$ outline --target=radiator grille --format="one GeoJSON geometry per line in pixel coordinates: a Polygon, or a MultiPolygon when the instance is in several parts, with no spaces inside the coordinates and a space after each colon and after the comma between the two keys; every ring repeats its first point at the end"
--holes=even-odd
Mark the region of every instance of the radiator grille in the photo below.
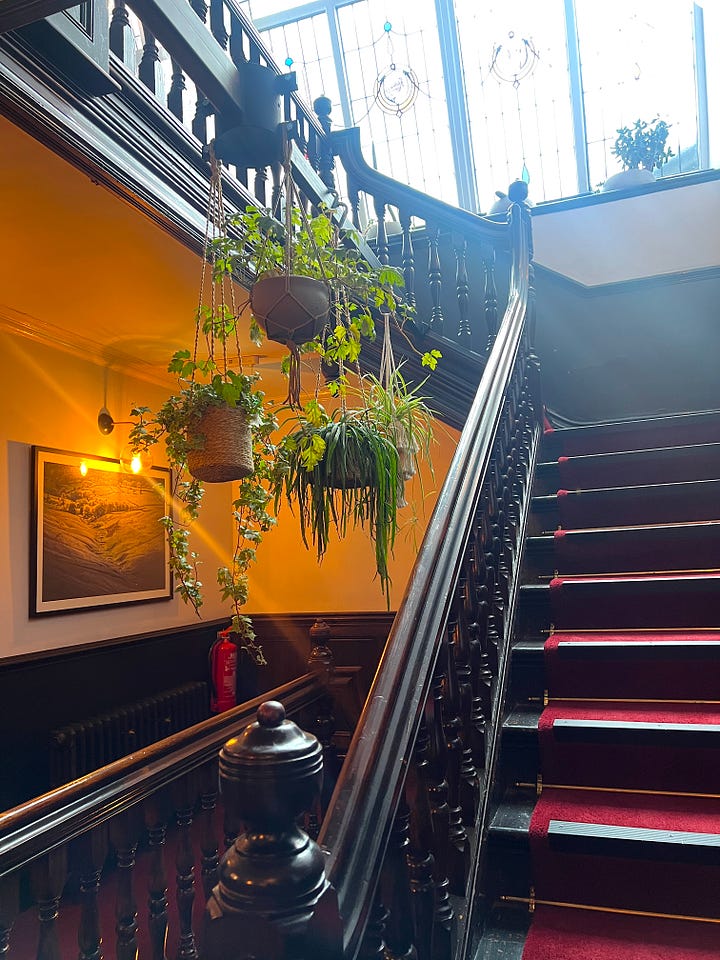
{"type": "Polygon", "coordinates": [[[109,712],[58,728],[50,733],[50,770],[51,788],[64,784],[141,748],[208,718],[208,685],[203,682],[193,682],[159,693],[154,696],[123,705],[109,712]]]}

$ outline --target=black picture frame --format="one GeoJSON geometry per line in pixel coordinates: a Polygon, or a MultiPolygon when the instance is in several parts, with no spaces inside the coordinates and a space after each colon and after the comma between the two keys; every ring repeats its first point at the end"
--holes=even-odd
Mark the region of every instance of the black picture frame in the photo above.
{"type": "Polygon", "coordinates": [[[120,460],[36,446],[33,450],[32,514],[30,542],[30,613],[31,617],[92,610],[129,604],[171,599],[172,589],[167,541],[161,518],[171,512],[171,476],[168,468],[154,467],[135,473],[125,470],[120,460]]]}

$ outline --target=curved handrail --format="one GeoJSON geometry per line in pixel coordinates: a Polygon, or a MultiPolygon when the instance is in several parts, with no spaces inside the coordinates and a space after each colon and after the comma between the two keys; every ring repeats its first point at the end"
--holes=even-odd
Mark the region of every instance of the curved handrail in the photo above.
{"type": "Polygon", "coordinates": [[[260,704],[266,700],[280,699],[289,716],[322,697],[325,688],[317,674],[310,672],[265,694],[126,756],[76,780],[20,805],[0,815],[0,878],[30,863],[37,857],[73,839],[151,796],[160,788],[214,759],[227,739],[253,720],[260,704]]]}
{"type": "Polygon", "coordinates": [[[362,154],[359,128],[355,127],[331,132],[330,140],[334,153],[339,155],[349,179],[357,188],[373,197],[379,197],[401,210],[406,210],[429,224],[440,224],[454,232],[491,240],[497,245],[509,249],[511,245],[507,221],[492,220],[458,208],[384,175],[368,165],[362,154]]]}
{"type": "Polygon", "coordinates": [[[462,558],[490,462],[505,395],[525,327],[529,285],[529,243],[526,208],[513,203],[510,216],[513,256],[509,302],[456,452],[441,491],[373,683],[318,838],[328,852],[327,875],[337,893],[344,927],[346,957],[355,956],[369,908],[380,858],[385,847],[429,687],[462,558]]]}

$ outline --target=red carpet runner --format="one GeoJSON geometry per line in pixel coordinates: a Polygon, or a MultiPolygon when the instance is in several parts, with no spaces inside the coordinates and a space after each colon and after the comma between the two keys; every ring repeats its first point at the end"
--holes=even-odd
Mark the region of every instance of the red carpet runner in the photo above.
{"type": "MultiPolygon", "coordinates": [[[[644,533],[640,525],[716,521],[720,516],[717,481],[699,481],[681,498],[654,478],[652,488],[616,491],[561,492],[558,502],[562,531],[555,535],[555,569],[562,572],[550,584],[551,615],[555,630],[544,645],[548,701],[539,721],[540,768],[543,787],[529,826],[536,909],[522,960],[707,960],[720,958],[720,590],[718,525],[687,532],[692,545],[683,544],[682,531],[644,533]],[[638,525],[638,545],[632,531],[579,537],[580,529],[638,525]],[[668,543],[670,552],[654,565],[653,543],[668,543]],[[603,556],[611,569],[626,573],[600,576],[603,556]],[[623,567],[623,555],[613,551],[628,549],[628,565],[623,567]]],[[[653,469],[663,460],[660,452],[653,451],[653,469]]],[[[561,465],[566,477],[570,466],[566,460],[561,465]]],[[[612,487],[605,475],[601,486],[612,487]]]]}

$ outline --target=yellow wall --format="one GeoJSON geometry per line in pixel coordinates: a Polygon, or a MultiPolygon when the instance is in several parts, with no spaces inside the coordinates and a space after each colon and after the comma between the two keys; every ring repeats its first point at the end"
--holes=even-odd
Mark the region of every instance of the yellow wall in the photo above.
{"type": "MultiPolygon", "coordinates": [[[[116,420],[126,419],[133,403],[157,407],[168,391],[71,354],[0,330],[0,391],[3,413],[0,426],[0,612],[5,629],[0,633],[0,658],[171,627],[196,621],[195,614],[178,599],[58,615],[29,618],[30,522],[33,445],[117,458],[126,440],[128,428],[119,424],[109,436],[100,435],[95,418],[103,402],[107,377],[107,407],[116,420]]],[[[297,519],[285,504],[280,511],[279,523],[262,544],[252,574],[248,612],[307,613],[386,609],[378,580],[373,578],[373,546],[364,534],[356,531],[343,542],[333,542],[322,565],[302,546],[297,519]]],[[[455,447],[455,436],[440,424],[434,449],[435,481],[425,473],[423,502],[418,478],[408,484],[407,498],[416,500],[418,519],[413,525],[410,508],[402,510],[403,529],[399,534],[391,567],[393,608],[398,605],[438,489],[455,447]]],[[[230,510],[231,485],[208,485],[194,544],[203,562],[201,576],[206,585],[203,619],[226,617],[215,587],[215,570],[220,562],[226,563],[232,541],[230,510]]]]}

